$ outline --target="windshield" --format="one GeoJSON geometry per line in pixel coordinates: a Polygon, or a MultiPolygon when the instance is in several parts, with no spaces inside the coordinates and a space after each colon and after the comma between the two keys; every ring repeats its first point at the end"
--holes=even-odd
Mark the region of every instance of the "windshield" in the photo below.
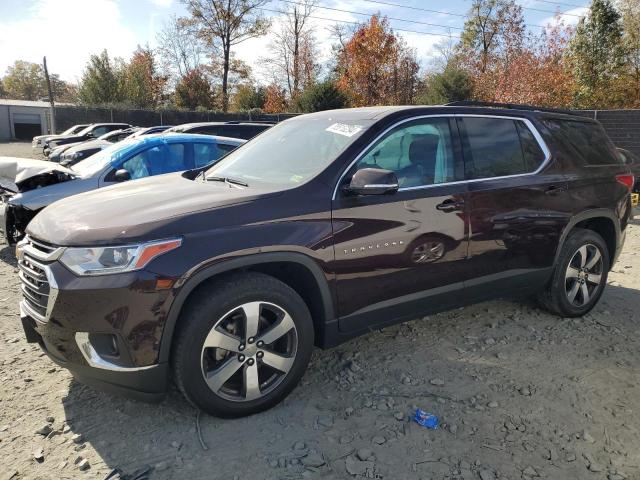
{"type": "Polygon", "coordinates": [[[97,136],[97,140],[107,140],[111,137],[116,135],[120,133],[119,131],[117,132],[108,132],[98,137],[97,136]]]}
{"type": "Polygon", "coordinates": [[[91,125],[74,134],[81,136],[88,134],[93,128],[93,126],[91,125]]]}
{"type": "Polygon", "coordinates": [[[86,159],[79,162],[71,167],[75,171],[82,177],[89,177],[101,171],[109,165],[117,161],[123,155],[127,153],[131,148],[136,146],[141,141],[138,139],[126,139],[118,143],[112,145],[91,156],[86,159]]]}
{"type": "Polygon", "coordinates": [[[341,123],[334,118],[323,116],[301,116],[281,123],[267,130],[243,146],[229,154],[205,173],[206,178],[228,178],[243,182],[251,186],[255,184],[283,187],[293,187],[306,182],[326,168],[333,160],[362,134],[372,122],[371,120],[358,120],[341,123]]]}
{"type": "Polygon", "coordinates": [[[69,135],[74,133],[86,127],[83,127],[74,126],[64,131],[61,135],[69,135]]]}

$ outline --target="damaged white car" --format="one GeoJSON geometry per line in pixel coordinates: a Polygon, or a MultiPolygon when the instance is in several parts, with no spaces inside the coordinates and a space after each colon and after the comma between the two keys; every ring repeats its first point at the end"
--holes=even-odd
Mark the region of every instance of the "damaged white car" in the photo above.
{"type": "Polygon", "coordinates": [[[0,229],[8,244],[14,244],[22,238],[28,224],[39,211],[56,201],[67,197],[124,181],[133,180],[150,176],[204,167],[216,161],[245,142],[245,140],[194,134],[173,134],[169,135],[154,135],[124,140],[107,148],[68,168],[46,161],[7,157],[0,157],[0,229]]]}

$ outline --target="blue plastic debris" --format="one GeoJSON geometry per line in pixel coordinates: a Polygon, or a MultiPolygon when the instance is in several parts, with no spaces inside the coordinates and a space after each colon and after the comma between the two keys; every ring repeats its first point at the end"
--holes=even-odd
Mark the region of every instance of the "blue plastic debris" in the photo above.
{"type": "Polygon", "coordinates": [[[418,408],[415,413],[414,420],[420,425],[430,429],[437,429],[439,424],[439,420],[437,416],[431,413],[425,411],[418,408]]]}

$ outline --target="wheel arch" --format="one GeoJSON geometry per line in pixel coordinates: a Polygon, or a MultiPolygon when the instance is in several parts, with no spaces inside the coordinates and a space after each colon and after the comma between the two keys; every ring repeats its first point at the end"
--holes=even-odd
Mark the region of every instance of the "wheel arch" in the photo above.
{"type": "Polygon", "coordinates": [[[269,252],[249,255],[228,260],[205,267],[188,278],[178,292],[170,308],[160,344],[159,359],[160,363],[169,361],[174,337],[178,327],[180,314],[190,297],[200,288],[204,288],[212,282],[234,273],[243,272],[260,272],[274,277],[291,287],[303,298],[309,309],[313,320],[316,345],[322,345],[325,332],[325,324],[335,317],[334,301],[329,284],[323,271],[313,259],[301,253],[289,252],[269,252]]]}
{"type": "Polygon", "coordinates": [[[601,235],[605,242],[609,251],[610,263],[613,266],[616,256],[621,234],[620,229],[620,221],[610,209],[599,208],[585,211],[573,216],[563,231],[560,240],[558,248],[555,256],[554,265],[557,261],[563,246],[570,232],[576,228],[580,228],[592,230],[601,235]]]}

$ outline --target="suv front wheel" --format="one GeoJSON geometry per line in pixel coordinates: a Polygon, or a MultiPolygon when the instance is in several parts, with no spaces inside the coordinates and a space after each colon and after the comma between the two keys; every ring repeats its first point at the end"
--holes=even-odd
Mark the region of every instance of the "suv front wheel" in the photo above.
{"type": "Polygon", "coordinates": [[[563,246],[551,281],[547,288],[540,296],[540,300],[543,306],[555,314],[567,317],[576,317],[585,315],[595,306],[603,292],[605,286],[610,265],[609,253],[605,242],[599,234],[591,230],[577,228],[572,231],[567,238],[563,246]]]}
{"type": "Polygon", "coordinates": [[[314,335],[311,317],[306,304],[292,288],[275,278],[259,273],[248,273],[235,275],[201,289],[191,298],[180,319],[180,327],[173,355],[174,378],[178,387],[192,404],[210,414],[222,417],[239,417],[263,411],[275,405],[288,395],[303,375],[310,358],[314,342],[314,335]]]}

